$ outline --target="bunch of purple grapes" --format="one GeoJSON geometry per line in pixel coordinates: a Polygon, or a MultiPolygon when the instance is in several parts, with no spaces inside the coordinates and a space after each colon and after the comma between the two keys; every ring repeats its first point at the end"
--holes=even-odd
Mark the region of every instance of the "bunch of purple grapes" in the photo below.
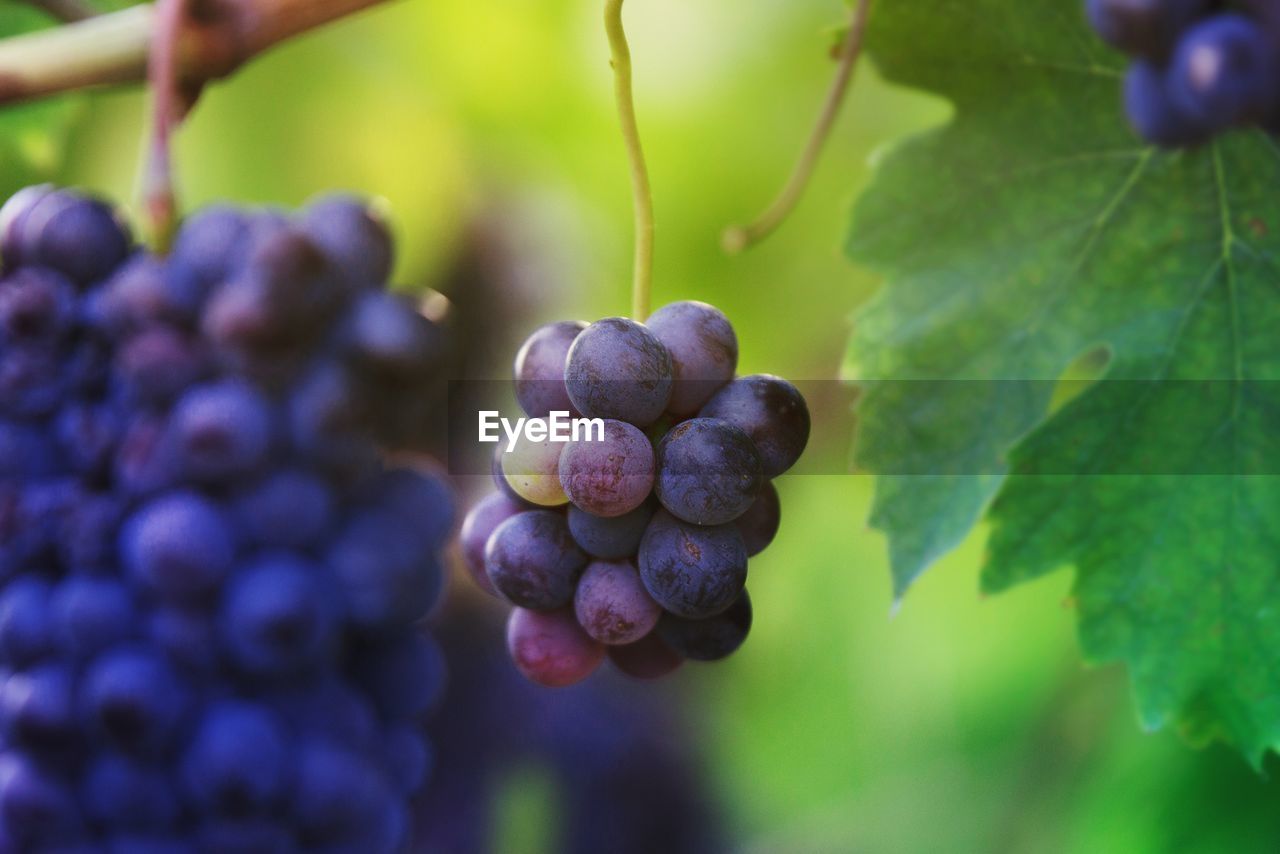
{"type": "Polygon", "coordinates": [[[0,798],[0,851],[187,852],[395,852],[406,840],[409,796],[422,785],[430,761],[420,719],[442,686],[443,666],[436,646],[414,626],[442,589],[440,550],[453,525],[452,499],[442,480],[416,468],[385,463],[408,430],[400,403],[429,382],[441,343],[437,327],[384,286],[393,256],[389,233],[367,204],[332,196],[294,216],[212,207],[187,220],[164,258],[137,248],[109,206],[73,192],[38,186],[17,193],[0,211],[0,798]]]}
{"type": "Polygon", "coordinates": [[[494,471],[499,490],[473,508],[462,527],[462,548],[477,583],[515,605],[508,624],[508,647],[517,667],[531,680],[549,686],[566,686],[588,677],[607,656],[623,673],[652,679],[674,670],[685,660],[712,661],[727,657],[745,641],[753,617],[746,584],[748,558],[769,546],[780,524],[779,498],[771,479],[792,468],[809,440],[810,416],[804,399],[792,384],[770,375],[735,376],[739,348],[732,325],[718,309],[701,302],[678,302],[662,308],[645,323],[611,317],[594,323],[560,322],[537,329],[519,350],[514,366],[516,398],[530,418],[545,418],[557,412],[602,422],[598,436],[587,427],[567,443],[525,432],[514,449],[500,448],[494,471]]]}
{"type": "Polygon", "coordinates": [[[1152,143],[1170,148],[1201,144],[1229,128],[1254,125],[1271,132],[1280,131],[1280,5],[1271,0],[1086,0],[1087,19],[1104,40],[1133,57],[1125,82],[1125,106],[1137,133],[1152,143]]]}

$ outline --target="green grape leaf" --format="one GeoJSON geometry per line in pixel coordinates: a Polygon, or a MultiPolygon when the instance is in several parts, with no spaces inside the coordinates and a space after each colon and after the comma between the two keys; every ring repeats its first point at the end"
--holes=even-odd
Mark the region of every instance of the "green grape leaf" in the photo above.
{"type": "Polygon", "coordinates": [[[946,97],[955,111],[946,125],[897,145],[880,158],[873,182],[856,206],[848,249],[852,259],[883,274],[887,283],[856,322],[846,373],[863,384],[857,452],[858,465],[879,475],[872,524],[887,533],[898,594],[986,516],[992,527],[982,587],[993,592],[1064,566],[1075,566],[1081,644],[1090,660],[1127,663],[1144,725],[1175,724],[1196,738],[1226,737],[1255,762],[1280,743],[1280,472],[1280,258],[1280,145],[1262,132],[1237,132],[1195,152],[1160,153],[1136,141],[1123,116],[1120,92],[1124,63],[1088,30],[1077,3],[1049,0],[901,0],[876,5],[868,33],[869,50],[887,79],[946,97]],[[1063,403],[1058,382],[1084,355],[1106,352],[1103,376],[1063,403]]]}
{"type": "MultiPolygon", "coordinates": [[[[0,197],[5,197],[24,185],[47,179],[58,169],[64,156],[67,135],[79,111],[78,98],[61,97],[25,104],[0,106],[0,197]]],[[[0,39],[51,25],[51,19],[23,3],[0,3],[0,39]]]]}

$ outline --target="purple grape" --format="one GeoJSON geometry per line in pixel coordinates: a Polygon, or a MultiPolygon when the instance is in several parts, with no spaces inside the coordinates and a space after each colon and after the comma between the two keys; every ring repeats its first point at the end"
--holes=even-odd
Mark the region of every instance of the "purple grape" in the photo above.
{"type": "Polygon", "coordinates": [[[0,715],[6,739],[36,751],[48,751],[73,745],[78,722],[76,715],[76,679],[70,667],[56,663],[46,663],[25,671],[14,672],[6,677],[0,687],[0,715]]]}
{"type": "Polygon", "coordinates": [[[579,334],[569,351],[565,372],[565,382],[569,397],[577,411],[589,418],[610,418],[624,421],[643,428],[656,420],[663,414],[671,397],[673,369],[670,355],[660,341],[643,324],[617,317],[596,321],[579,334]]]}
{"type": "Polygon", "coordinates": [[[683,663],[684,659],[664,642],[655,631],[632,643],[607,648],[609,659],[619,671],[633,678],[647,680],[660,678],[677,670],[683,663]]]}
{"type": "Polygon", "coordinates": [[[660,608],[647,593],[634,566],[626,561],[596,561],[589,565],[580,579],[575,596],[575,614],[580,625],[595,640],[610,645],[626,644],[637,641],[652,630],[662,612],[660,608]]]}
{"type": "Polygon", "coordinates": [[[75,658],[87,658],[132,636],[136,630],[137,612],[128,589],[118,581],[111,578],[82,576],[65,579],[54,589],[50,602],[53,637],[59,648],[75,658]]]}
{"type": "Polygon", "coordinates": [[[216,815],[234,815],[258,808],[269,807],[284,797],[291,770],[288,737],[275,717],[265,707],[245,701],[221,701],[210,706],[199,723],[181,759],[180,772],[186,794],[203,808],[216,815]]]}
{"type": "Polygon", "coordinates": [[[81,820],[72,792],[44,769],[17,752],[0,752],[0,821],[6,833],[28,851],[57,850],[59,845],[75,841],[80,834],[81,820]]]}
{"type": "Polygon", "coordinates": [[[664,614],[657,625],[656,633],[671,649],[684,658],[696,661],[716,661],[727,657],[737,650],[745,640],[752,624],[752,611],[749,597],[744,590],[734,603],[721,614],[705,619],[684,619],[672,614],[664,614]]]}
{"type": "Polygon", "coordinates": [[[112,743],[126,750],[157,749],[166,743],[178,725],[187,700],[186,693],[169,664],[157,653],[140,645],[114,648],[96,659],[85,674],[81,697],[89,723],[112,743]]]}
{"type": "Polygon", "coordinates": [[[56,191],[54,185],[44,184],[23,188],[16,193],[0,207],[0,258],[6,270],[17,268],[29,262],[27,257],[33,248],[32,241],[28,236],[27,222],[33,210],[42,199],[56,191]]]}
{"type": "Polygon", "coordinates": [[[27,195],[20,194],[9,201],[16,207],[12,214],[0,214],[0,222],[4,223],[6,259],[7,264],[49,267],[65,275],[81,287],[105,278],[125,260],[130,248],[130,238],[111,209],[101,201],[63,190],[27,195]]]}
{"type": "Polygon", "coordinates": [[[618,560],[636,555],[642,537],[657,507],[657,502],[650,498],[639,507],[621,516],[607,518],[594,515],[571,505],[568,510],[568,526],[575,541],[588,555],[607,560],[618,560]]]}
{"type": "Polygon", "coordinates": [[[28,665],[40,659],[54,649],[54,631],[50,584],[36,577],[24,577],[13,580],[0,593],[0,663],[10,667],[28,665]]]}
{"type": "Polygon", "coordinates": [[[739,427],[751,438],[760,454],[764,476],[771,479],[790,469],[802,454],[810,434],[810,415],[803,397],[793,385],[778,377],[758,374],[736,379],[718,392],[699,413],[699,418],[718,418],[739,427]]]}
{"type": "Polygon", "coordinates": [[[509,653],[518,670],[528,679],[546,687],[567,687],[585,679],[598,668],[604,657],[605,647],[585,633],[569,609],[544,612],[517,607],[510,614],[507,629],[507,640],[509,653]]]}
{"type": "Polygon", "coordinates": [[[300,468],[283,468],[264,476],[236,498],[233,511],[236,522],[249,540],[261,547],[300,548],[316,544],[328,530],[337,513],[336,498],[333,491],[320,476],[300,468]]]}
{"type": "Polygon", "coordinates": [[[171,271],[167,281],[173,282],[177,289],[189,295],[193,305],[233,275],[246,260],[247,250],[252,238],[252,220],[244,213],[231,207],[213,206],[198,212],[184,221],[175,241],[169,258],[171,271]]]}
{"type": "Polygon", "coordinates": [[[206,594],[217,586],[229,572],[234,554],[233,533],[221,509],[205,498],[189,491],[167,494],[145,506],[129,519],[121,535],[122,561],[134,578],[161,596],[172,599],[188,599],[206,594]]]}
{"type": "Polygon", "coordinates": [[[53,271],[41,269],[20,269],[0,281],[0,345],[57,345],[69,333],[74,318],[75,290],[71,283],[53,271]]]}
{"type": "Polygon", "coordinates": [[[311,202],[304,213],[302,225],[304,231],[354,285],[362,287],[379,287],[389,279],[393,263],[393,245],[387,224],[375,208],[366,201],[347,195],[331,195],[311,202]]]}
{"type": "Polygon", "coordinates": [[[433,369],[444,355],[444,340],[441,332],[435,324],[416,310],[407,298],[383,292],[372,292],[362,296],[351,309],[347,345],[354,359],[363,367],[396,376],[411,376],[425,369],[433,369]]]}
{"type": "Polygon", "coordinates": [[[111,334],[121,336],[137,333],[157,324],[187,329],[194,323],[206,292],[201,284],[176,279],[170,266],[163,261],[148,255],[140,254],[134,256],[112,275],[100,291],[91,296],[95,322],[111,334]]]}
{"type": "Polygon", "coordinates": [[[570,501],[579,508],[595,515],[605,517],[617,517],[633,511],[644,503],[654,485],[655,457],[653,448],[645,434],[633,425],[608,418],[604,422],[603,439],[599,440],[592,436],[567,443],[559,456],[559,481],[570,501]]]}
{"type": "Polygon", "coordinates": [[[762,552],[770,545],[777,533],[780,526],[780,501],[776,488],[772,483],[766,482],[759,496],[742,516],[733,521],[742,536],[749,556],[754,556],[762,552]]]}
{"type": "Polygon", "coordinates": [[[86,770],[82,787],[82,802],[89,818],[96,823],[116,830],[135,831],[164,831],[172,828],[178,817],[179,805],[166,769],[147,764],[135,758],[115,753],[99,754],[86,770]]]}
{"type": "Polygon", "coordinates": [[[1179,41],[1168,75],[1168,91],[1173,104],[1184,114],[1201,126],[1216,131],[1247,121],[1259,119],[1274,104],[1280,91],[1277,74],[1276,46],[1253,19],[1234,13],[1222,13],[1211,17],[1190,28],[1179,41]]]}
{"type": "Polygon", "coordinates": [[[350,619],[367,629],[410,622],[424,615],[434,604],[441,588],[443,572],[438,555],[421,541],[419,534],[413,531],[398,516],[379,510],[371,509],[352,517],[329,548],[326,561],[338,585],[350,619]]]}
{"type": "Polygon", "coordinates": [[[402,793],[409,795],[419,791],[425,780],[432,760],[429,747],[423,732],[416,726],[402,725],[390,728],[385,739],[388,762],[393,780],[402,793]]]}
{"type": "Polygon", "coordinates": [[[239,569],[225,591],[221,614],[221,632],[225,647],[236,664],[246,672],[258,674],[277,674],[304,672],[320,658],[334,638],[334,623],[338,615],[332,613],[323,585],[316,583],[324,571],[320,567],[285,552],[261,557],[251,564],[239,569]]]}
{"type": "Polygon", "coordinates": [[[650,595],[666,610],[683,617],[702,619],[716,615],[730,606],[742,591],[747,576],[747,550],[737,529],[731,525],[704,527],[683,522],[661,509],[649,524],[641,543],[638,556],[640,576],[650,595]]]}
{"type": "Polygon", "coordinates": [[[579,413],[571,402],[565,384],[565,374],[569,350],[578,336],[588,326],[584,321],[563,321],[543,326],[533,332],[520,348],[516,356],[514,365],[515,393],[518,403],[529,417],[548,417],[552,411],[563,411],[575,416],[579,413]]]}
{"type": "Polygon", "coordinates": [[[745,512],[756,499],[764,482],[760,454],[745,432],[733,424],[715,418],[696,418],[682,423],[670,431],[658,447],[656,493],[665,508],[678,518],[699,525],[716,525],[730,522],[745,512]]]}
{"type": "Polygon", "coordinates": [[[545,611],[555,610],[572,602],[576,582],[587,562],[585,554],[574,543],[563,515],[547,510],[536,510],[517,515],[501,523],[489,538],[485,551],[486,571],[495,588],[507,599],[519,607],[545,611]]]}
{"type": "Polygon", "coordinates": [[[392,795],[389,782],[361,755],[318,740],[301,746],[299,750],[293,808],[303,847],[309,850],[323,846],[372,854],[390,854],[398,848],[404,829],[403,809],[392,795]]]}
{"type": "Polygon", "coordinates": [[[185,393],[175,406],[171,422],[178,454],[185,473],[191,478],[201,481],[233,480],[251,474],[264,463],[271,446],[273,424],[270,405],[265,397],[248,384],[223,381],[215,384],[194,387],[185,393]]]}
{"type": "Polygon", "coordinates": [[[734,378],[738,359],[738,342],[732,326],[723,313],[709,304],[693,301],[683,301],[667,305],[655,312],[645,323],[670,353],[673,369],[674,383],[668,411],[678,416],[689,416],[697,412],[718,389],[734,378]]]}
{"type": "Polygon", "coordinates": [[[354,663],[355,682],[362,687],[381,715],[388,720],[409,721],[421,718],[438,700],[445,680],[445,665],[442,653],[435,641],[412,629],[390,637],[380,638],[357,650],[354,663]]]}
{"type": "Polygon", "coordinates": [[[243,818],[222,818],[203,823],[197,830],[197,850],[230,854],[293,854],[299,850],[291,828],[283,821],[257,817],[243,818]]]}
{"type": "Polygon", "coordinates": [[[474,506],[465,519],[460,534],[460,544],[466,566],[473,580],[486,592],[496,596],[498,592],[490,580],[486,571],[484,557],[486,544],[497,527],[510,518],[528,509],[526,505],[518,504],[502,493],[493,493],[474,506]]]}

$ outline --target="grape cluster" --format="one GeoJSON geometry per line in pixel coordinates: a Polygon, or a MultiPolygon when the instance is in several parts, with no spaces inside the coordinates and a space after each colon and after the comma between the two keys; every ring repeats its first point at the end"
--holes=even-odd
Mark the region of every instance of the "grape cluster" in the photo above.
{"type": "Polygon", "coordinates": [[[392,852],[407,838],[408,796],[421,785],[430,760],[420,720],[444,679],[439,649],[414,626],[442,588],[440,550],[454,522],[451,495],[442,480],[416,468],[385,463],[406,431],[402,402],[428,383],[441,341],[437,327],[382,286],[390,271],[393,243],[368,205],[348,197],[326,197],[296,216],[213,207],[187,220],[165,258],[137,248],[109,206],[71,191],[36,186],[16,194],[0,211],[0,798],[0,852],[392,852]]]}
{"type": "Polygon", "coordinates": [[[753,616],[745,587],[748,559],[771,543],[780,521],[778,494],[770,481],[797,462],[809,438],[810,418],[805,401],[794,385],[770,375],[735,376],[739,349],[733,327],[719,309],[688,300],[663,307],[645,323],[612,317],[594,323],[560,322],[537,329],[519,350],[514,367],[516,398],[529,417],[544,418],[556,411],[603,421],[602,437],[585,430],[570,442],[538,441],[527,432],[513,450],[500,447],[493,470],[499,491],[475,505],[463,525],[461,539],[468,566],[479,585],[515,605],[508,624],[508,648],[518,668],[533,681],[550,686],[570,685],[590,675],[606,656],[622,671],[637,678],[654,678],[672,671],[685,660],[713,661],[729,656],[744,642],[753,616]]]}
{"type": "Polygon", "coordinates": [[[1255,125],[1271,132],[1280,131],[1280,4],[1265,0],[1085,0],[1089,22],[1104,40],[1133,57],[1124,84],[1125,106],[1137,133],[1152,143],[1168,147],[1199,145],[1231,127],[1255,125]]]}

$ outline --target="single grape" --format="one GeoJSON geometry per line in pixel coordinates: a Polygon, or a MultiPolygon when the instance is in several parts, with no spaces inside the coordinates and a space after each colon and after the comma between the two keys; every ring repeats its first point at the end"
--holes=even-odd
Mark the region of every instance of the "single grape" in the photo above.
{"type": "Polygon", "coordinates": [[[54,649],[54,628],[50,585],[44,580],[34,577],[20,577],[9,583],[0,594],[0,664],[11,666],[23,666],[38,660],[54,649]]]}
{"type": "Polygon", "coordinates": [[[520,607],[541,610],[552,610],[565,606],[572,601],[575,585],[588,560],[574,542],[569,532],[564,516],[550,511],[538,510],[517,515],[501,523],[488,540],[485,551],[486,570],[493,585],[505,598],[520,607]]]}
{"type": "Polygon", "coordinates": [[[544,507],[560,506],[568,502],[559,474],[559,461],[566,444],[549,440],[533,441],[522,434],[513,450],[502,455],[502,469],[507,483],[520,498],[532,504],[544,507]]]}
{"type": "Polygon", "coordinates": [[[30,186],[19,190],[0,207],[0,259],[6,269],[15,269],[29,262],[27,256],[31,250],[26,223],[37,204],[45,197],[57,191],[52,184],[43,184],[30,186]]]}
{"type": "Polygon", "coordinates": [[[650,523],[641,542],[638,557],[640,576],[650,595],[665,609],[679,616],[698,619],[714,616],[730,606],[745,586],[747,571],[747,550],[737,529],[731,525],[702,527],[683,522],[664,510],[659,510],[650,523]]]}
{"type": "Polygon", "coordinates": [[[48,752],[73,746],[78,722],[76,715],[76,678],[70,666],[58,663],[46,663],[25,671],[12,672],[0,686],[0,715],[7,741],[38,751],[48,752]]]}
{"type": "Polygon", "coordinates": [[[54,589],[50,603],[53,637],[60,648],[76,658],[89,657],[131,636],[136,630],[137,612],[128,589],[115,579],[86,576],[74,576],[64,580],[54,589]]]}
{"type": "Polygon", "coordinates": [[[176,728],[188,699],[185,690],[167,662],[155,652],[139,645],[113,648],[95,660],[85,673],[82,700],[90,723],[113,743],[127,750],[154,749],[166,743],[176,728]]]}
{"type": "Polygon", "coordinates": [[[568,353],[574,341],[588,325],[583,321],[562,321],[543,326],[533,332],[520,348],[516,356],[514,365],[515,393],[518,403],[528,416],[546,418],[554,411],[565,411],[576,417],[578,413],[570,400],[565,384],[565,373],[568,353]]]}
{"type": "Polygon", "coordinates": [[[764,482],[761,457],[753,442],[741,428],[723,420],[701,417],[686,421],[671,430],[658,446],[656,493],[665,508],[678,518],[699,525],[716,525],[730,522],[743,514],[756,499],[764,482]]]}
{"type": "Polygon", "coordinates": [[[1127,115],[1134,129],[1144,140],[1165,147],[1175,147],[1197,145],[1205,142],[1213,135],[1209,129],[1185,113],[1170,97],[1167,76],[1164,69],[1143,61],[1134,61],[1128,68],[1124,83],[1124,98],[1127,115]]]}
{"type": "Polygon", "coordinates": [[[642,537],[657,507],[657,502],[650,497],[639,507],[621,516],[607,518],[594,515],[571,505],[568,510],[568,526],[575,541],[588,555],[610,561],[634,556],[638,549],[642,537]]]}
{"type": "Polygon", "coordinates": [[[75,305],[75,290],[72,284],[54,271],[42,269],[20,269],[0,281],[0,341],[10,346],[47,346],[60,344],[70,331],[74,319],[75,305]]]}
{"type": "Polygon", "coordinates": [[[617,317],[597,321],[581,332],[570,349],[565,370],[565,382],[569,397],[578,411],[587,417],[611,418],[627,422],[642,428],[657,420],[664,412],[671,397],[673,374],[671,358],[665,347],[643,324],[617,317]]]}
{"type": "Polygon", "coordinates": [[[319,541],[328,531],[337,511],[335,493],[320,476],[301,468],[281,468],[259,479],[235,499],[233,506],[234,519],[249,540],[260,546],[289,548],[309,546],[319,541]]]}
{"type": "Polygon", "coordinates": [[[391,771],[392,778],[398,789],[405,795],[411,795],[421,790],[432,762],[431,751],[424,734],[418,726],[400,725],[392,728],[387,732],[385,743],[388,765],[391,771]]]}
{"type": "Polygon", "coordinates": [[[259,674],[279,674],[303,672],[320,658],[334,638],[334,623],[337,617],[327,600],[323,586],[316,582],[324,574],[321,567],[287,553],[261,556],[252,563],[239,569],[229,583],[221,608],[221,635],[233,661],[247,672],[259,674]]]}
{"type": "Polygon", "coordinates": [[[485,567],[484,555],[487,542],[497,527],[508,519],[528,509],[526,505],[518,504],[500,492],[491,494],[474,506],[465,519],[460,534],[460,544],[467,569],[478,587],[493,595],[499,595],[488,576],[485,567]]]}
{"type": "Polygon", "coordinates": [[[269,807],[284,795],[289,780],[291,752],[288,736],[268,709],[254,703],[236,700],[224,700],[211,705],[204,714],[183,754],[180,765],[181,780],[188,796],[203,808],[216,814],[233,815],[257,808],[269,807]]]}
{"type": "Polygon", "coordinates": [[[656,633],[671,649],[684,658],[696,661],[716,661],[727,657],[739,648],[745,640],[752,624],[752,610],[749,598],[745,590],[725,612],[707,619],[684,619],[672,614],[664,614],[657,625],[656,633]]]}
{"type": "Polygon", "coordinates": [[[661,608],[647,593],[634,566],[628,561],[595,561],[588,566],[578,583],[574,602],[575,614],[580,625],[595,640],[610,645],[625,644],[637,641],[652,630],[662,612],[661,608]]]}
{"type": "Polygon", "coordinates": [[[270,404],[264,396],[245,383],[223,381],[218,383],[194,387],[177,402],[171,422],[179,455],[187,475],[201,481],[220,481],[242,478],[263,464],[271,447],[273,425],[270,404]]]}
{"type": "Polygon", "coordinates": [[[512,611],[508,621],[507,634],[508,651],[518,670],[528,679],[546,687],[566,687],[584,680],[594,672],[603,660],[606,647],[590,637],[581,627],[570,609],[543,612],[517,607],[512,611]]]}
{"type": "Polygon", "coordinates": [[[390,784],[363,756],[317,738],[299,747],[296,779],[297,784],[293,799],[293,813],[300,832],[299,839],[304,850],[331,848],[338,851],[359,851],[363,854],[392,854],[398,847],[405,828],[402,809],[391,794],[390,784]]]}
{"type": "MultiPolygon", "coordinates": [[[[537,506],[521,497],[507,480],[502,467],[503,459],[505,455],[505,445],[499,444],[495,449],[491,462],[490,472],[493,483],[505,497],[528,510],[537,506]]],[[[557,481],[558,479],[558,463],[557,465],[557,481]]]]}
{"type": "Polygon", "coordinates": [[[699,413],[699,418],[719,418],[737,426],[746,432],[760,453],[765,477],[771,479],[790,469],[800,457],[808,441],[810,430],[810,415],[803,396],[792,384],[776,376],[757,374],[736,379],[718,392],[699,413]]]}
{"type": "Polygon", "coordinates": [[[11,202],[30,206],[26,213],[16,212],[6,237],[12,237],[7,247],[15,257],[6,259],[8,263],[48,267],[65,275],[81,287],[105,278],[124,261],[130,249],[130,237],[110,207],[101,201],[64,190],[54,190],[20,201],[15,197],[11,202]]]}
{"type": "Polygon", "coordinates": [[[683,664],[684,659],[663,641],[654,630],[636,642],[623,645],[609,647],[607,651],[610,660],[619,671],[633,678],[646,680],[660,678],[673,672],[683,664]]]}
{"type": "Polygon", "coordinates": [[[576,507],[598,516],[615,518],[634,510],[644,503],[654,485],[655,457],[653,448],[645,434],[633,425],[617,420],[605,419],[602,440],[592,435],[564,445],[558,462],[559,480],[564,492],[576,507]]]}
{"type": "Polygon", "coordinates": [[[674,383],[668,410],[676,416],[689,416],[697,412],[717,390],[734,378],[738,359],[738,342],[732,326],[723,313],[709,304],[693,301],[683,301],[666,305],[645,321],[649,329],[667,349],[672,360],[674,383]]]}
{"type": "Polygon", "coordinates": [[[234,554],[234,540],[232,530],[222,510],[206,498],[191,492],[178,492],[165,495],[144,506],[127,521],[121,535],[122,560],[135,579],[166,598],[187,599],[203,595],[218,585],[229,571],[234,554]]]}
{"type": "Polygon", "coordinates": [[[346,332],[346,344],[352,356],[362,368],[385,373],[394,377],[412,377],[427,369],[433,369],[444,358],[446,345],[441,330],[430,320],[421,314],[407,298],[386,292],[376,291],[362,295],[352,308],[346,332]]]}
{"type": "Polygon", "coordinates": [[[86,770],[82,787],[82,802],[90,820],[117,830],[138,831],[162,831],[171,829],[177,820],[180,807],[165,769],[148,764],[126,755],[106,752],[97,756],[86,770]]]}
{"type": "Polygon", "coordinates": [[[387,223],[377,208],[366,201],[349,195],[330,195],[309,203],[303,216],[302,229],[330,259],[343,270],[348,279],[358,286],[377,287],[388,281],[393,264],[393,244],[387,223]]]}
{"type": "Polygon", "coordinates": [[[227,206],[213,206],[198,212],[185,220],[175,239],[169,258],[169,281],[191,297],[192,307],[234,274],[247,260],[247,252],[252,236],[252,219],[243,212],[227,206]]]}
{"type": "Polygon", "coordinates": [[[1259,119],[1275,102],[1280,88],[1277,78],[1276,47],[1252,19],[1236,13],[1223,13],[1208,18],[1188,30],[1179,42],[1168,75],[1168,90],[1172,101],[1181,111],[1202,126],[1217,131],[1242,122],[1259,119]]]}
{"type": "Polygon", "coordinates": [[[742,516],[733,521],[742,536],[749,556],[754,556],[765,550],[772,542],[780,527],[780,500],[775,486],[771,482],[766,482],[759,496],[742,516]]]}
{"type": "Polygon", "coordinates": [[[443,546],[454,531],[455,519],[455,495],[446,478],[433,469],[399,467],[385,471],[369,484],[370,498],[379,508],[403,521],[408,531],[414,534],[425,549],[434,550],[443,546]]]}
{"type": "Polygon", "coordinates": [[[357,624],[370,629],[413,622],[426,614],[435,603],[442,588],[443,572],[438,555],[397,515],[380,510],[372,509],[351,516],[329,548],[325,562],[337,582],[341,600],[346,603],[348,616],[357,624]]]}
{"type": "Polygon", "coordinates": [[[1086,14],[1091,25],[1103,39],[1113,46],[1131,55],[1158,60],[1168,55],[1180,34],[1197,19],[1212,8],[1212,0],[1086,0],[1086,14]]]}
{"type": "Polygon", "coordinates": [[[445,661],[439,646],[435,641],[416,630],[410,629],[391,637],[384,637],[369,641],[355,650],[353,667],[354,681],[362,687],[381,715],[388,720],[409,721],[421,718],[439,699],[445,680],[445,661]]]}
{"type": "Polygon", "coordinates": [[[6,834],[23,846],[18,850],[37,851],[57,851],[60,845],[75,842],[81,833],[82,823],[73,794],[44,768],[17,752],[7,751],[0,753],[0,822],[6,834]]]}

